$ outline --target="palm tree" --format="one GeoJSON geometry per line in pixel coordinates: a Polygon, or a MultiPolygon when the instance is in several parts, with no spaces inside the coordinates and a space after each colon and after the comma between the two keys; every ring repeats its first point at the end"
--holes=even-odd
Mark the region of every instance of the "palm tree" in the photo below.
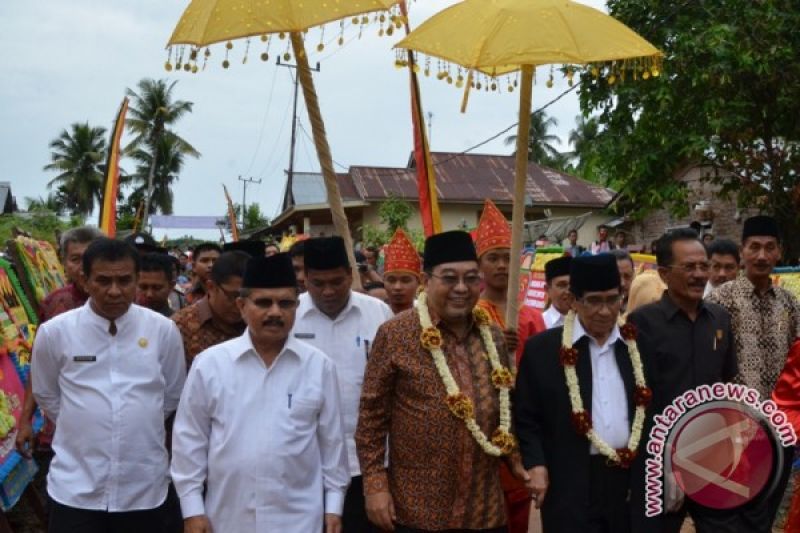
{"type": "Polygon", "coordinates": [[[58,195],[73,215],[89,215],[94,208],[96,200],[99,205],[102,198],[106,152],[105,127],[92,127],[87,123],[73,123],[69,130],[62,130],[61,134],[49,144],[51,151],[51,161],[43,170],[53,170],[61,172],[47,184],[48,188],[58,186],[58,195]]]}
{"type": "Polygon", "coordinates": [[[149,150],[139,148],[128,155],[138,163],[134,174],[121,179],[122,184],[134,184],[134,189],[128,199],[134,205],[138,205],[142,198],[147,198],[146,194],[148,186],[152,186],[150,197],[150,205],[151,213],[158,211],[168,215],[173,213],[173,200],[172,185],[178,178],[184,163],[184,155],[181,142],[177,136],[167,132],[159,141],[155,159],[149,150]],[[152,181],[150,177],[152,171],[152,181]]]}
{"type": "Polygon", "coordinates": [[[599,136],[599,122],[596,117],[591,117],[587,119],[581,115],[576,116],[576,125],[574,129],[569,132],[568,142],[573,145],[573,150],[570,154],[572,159],[578,159],[579,166],[585,165],[593,154],[594,146],[599,136]]]}
{"type": "MultiPolygon", "coordinates": [[[[168,84],[166,80],[141,79],[137,86],[138,92],[128,89],[127,93],[132,102],[126,124],[135,136],[133,140],[126,149],[126,153],[131,156],[138,151],[147,151],[150,155],[149,166],[146,176],[146,185],[143,191],[145,204],[142,227],[146,226],[148,215],[154,210],[151,206],[154,200],[156,171],[163,146],[161,141],[166,137],[171,137],[170,146],[184,156],[200,157],[200,153],[188,142],[168,128],[192,111],[193,103],[181,100],[174,100],[173,90],[177,81],[168,84]]],[[[141,162],[142,158],[138,156],[137,161],[141,162]]]]}
{"type": "MultiPolygon", "coordinates": [[[[558,122],[556,118],[552,117],[547,117],[544,112],[535,112],[531,114],[531,120],[529,132],[529,160],[544,165],[558,168],[564,165],[564,155],[554,146],[561,143],[560,138],[556,135],[550,133],[550,129],[558,126],[558,122]]],[[[506,145],[515,145],[517,136],[515,135],[510,135],[503,140],[506,145]]]]}
{"type": "Polygon", "coordinates": [[[65,210],[65,206],[63,202],[62,195],[50,192],[46,197],[40,195],[37,197],[25,197],[26,209],[29,212],[43,211],[53,213],[60,216],[65,210]]]}

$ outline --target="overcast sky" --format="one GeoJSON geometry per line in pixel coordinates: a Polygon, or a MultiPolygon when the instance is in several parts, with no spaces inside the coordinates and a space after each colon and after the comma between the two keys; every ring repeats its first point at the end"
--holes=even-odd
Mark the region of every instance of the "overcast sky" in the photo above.
{"type": "MultiPolygon", "coordinates": [[[[0,180],[9,181],[22,209],[26,198],[47,195],[46,183],[56,175],[41,169],[49,160],[48,142],[75,121],[110,128],[126,89],[146,77],[179,80],[174,92],[177,98],[194,102],[194,112],[176,125],[176,130],[203,154],[199,160],[188,159],[175,190],[174,210],[177,215],[219,215],[226,210],[221,186],[224,182],[236,201],[240,203],[242,190],[238,175],[263,179],[261,184],[248,186],[248,204],[256,200],[270,218],[278,213],[289,156],[293,70],[276,66],[274,58],[286,48],[286,41],[273,40],[266,64],[258,59],[263,43],[254,40],[247,64],[241,64],[245,42],[237,41],[231,55],[231,69],[222,69],[222,46],[215,46],[206,71],[196,74],[165,72],[166,43],[187,2],[170,0],[102,0],[72,0],[41,2],[0,1],[0,180]]],[[[312,63],[321,59],[321,72],[314,75],[334,160],[341,165],[403,166],[412,148],[407,72],[395,69],[391,47],[401,36],[378,38],[376,28],[370,27],[360,40],[354,38],[341,49],[333,42],[321,53],[311,53],[312,63]]],[[[421,91],[425,112],[432,112],[432,150],[460,152],[517,122],[518,93],[472,93],[467,114],[459,113],[461,91],[443,82],[421,77],[421,91]]],[[[565,139],[579,111],[576,94],[572,93],[547,110],[560,121],[557,133],[565,139]]],[[[319,168],[312,142],[299,131],[295,167],[297,171],[315,171],[319,168]]],[[[455,1],[449,0],[419,0],[411,6],[412,27],[455,1]]],[[[545,88],[547,69],[540,69],[533,104],[536,109],[568,87],[559,77],[553,89],[545,88]]],[[[484,153],[511,153],[501,138],[477,150],[484,153]]],[[[305,130],[311,133],[302,99],[298,115],[305,130]]],[[[602,0],[583,0],[592,7],[603,8],[602,0]]],[[[334,38],[335,28],[330,26],[325,39],[334,38]]],[[[177,237],[188,232],[172,230],[169,237],[177,237]]],[[[123,159],[123,168],[134,169],[130,161],[123,159]]]]}

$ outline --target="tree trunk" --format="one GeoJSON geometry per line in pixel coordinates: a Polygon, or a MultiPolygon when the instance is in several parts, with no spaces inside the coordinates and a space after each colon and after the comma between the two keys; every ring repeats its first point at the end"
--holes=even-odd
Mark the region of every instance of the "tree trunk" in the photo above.
{"type": "Polygon", "coordinates": [[[144,201],[144,207],[141,224],[142,231],[147,231],[147,226],[151,205],[151,200],[154,189],[154,178],[157,162],[157,147],[160,139],[157,138],[153,144],[153,155],[148,175],[147,184],[144,201]]]}

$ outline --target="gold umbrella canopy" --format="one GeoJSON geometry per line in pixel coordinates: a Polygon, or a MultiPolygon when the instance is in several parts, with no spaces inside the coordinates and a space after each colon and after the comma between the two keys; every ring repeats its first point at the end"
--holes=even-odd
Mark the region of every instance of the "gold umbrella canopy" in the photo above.
{"type": "MultiPolygon", "coordinates": [[[[400,0],[193,0],[181,17],[169,41],[169,45],[184,44],[200,47],[224,41],[283,32],[302,32],[311,28],[357,15],[388,10],[400,0]]],[[[363,25],[367,22],[359,18],[355,23],[363,25]]]]}
{"type": "MultiPolygon", "coordinates": [[[[342,201],[337,179],[304,43],[303,31],[338,20],[339,45],[344,44],[345,19],[353,17],[349,22],[361,32],[370,22],[369,14],[374,13],[373,22],[380,26],[380,35],[391,35],[394,28],[402,27],[404,19],[396,5],[401,0],[192,0],[178,22],[168,43],[169,55],[165,68],[169,71],[173,69],[173,60],[176,69],[196,73],[200,70],[198,60],[203,59],[203,68],[210,55],[208,47],[201,55],[199,48],[225,41],[225,59],[221,62],[224,68],[230,67],[229,54],[233,47],[233,39],[248,38],[242,63],[247,61],[251,37],[258,36],[268,48],[272,33],[284,38],[288,32],[297,65],[298,76],[303,92],[336,232],[344,238],[353,271],[353,286],[360,289],[360,277],[356,269],[351,234],[342,201]]],[[[322,51],[325,26],[322,27],[317,51],[322,51]]],[[[260,54],[265,62],[270,55],[265,51],[260,54]]]]}
{"type": "MultiPolygon", "coordinates": [[[[455,86],[465,86],[463,112],[470,88],[480,89],[482,79],[486,89],[497,90],[496,76],[521,70],[519,120],[517,136],[514,197],[512,216],[512,242],[511,257],[519,257],[522,245],[528,163],[528,147],[533,74],[536,66],[558,64],[567,65],[565,72],[570,81],[575,71],[571,65],[590,65],[594,77],[605,76],[609,85],[629,77],[646,79],[660,74],[661,52],[619,21],[593,8],[567,0],[466,0],[437,13],[395,46],[426,54],[425,75],[429,74],[432,55],[438,62],[438,78],[453,83],[452,66],[459,70],[455,86]],[[465,84],[462,69],[469,71],[465,84]]],[[[506,324],[517,324],[520,269],[513,268],[509,279],[506,324]]],[[[401,54],[397,63],[406,64],[401,54]]],[[[508,83],[509,92],[514,86],[508,83]]]]}
{"type": "Polygon", "coordinates": [[[500,75],[519,70],[523,65],[582,64],[621,60],[626,67],[653,67],[657,69],[661,55],[660,51],[622,23],[604,13],[582,4],[566,0],[467,0],[446,9],[429,19],[395,46],[440,58],[465,68],[477,70],[490,75],[500,75]],[[630,66],[623,61],[630,60],[630,66]]]}

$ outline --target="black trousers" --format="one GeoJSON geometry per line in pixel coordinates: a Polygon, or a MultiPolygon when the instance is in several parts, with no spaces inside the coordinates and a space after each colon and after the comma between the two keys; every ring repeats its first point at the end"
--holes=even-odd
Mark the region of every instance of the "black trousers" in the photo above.
{"type": "Polygon", "coordinates": [[[73,508],[59,503],[50,498],[50,507],[48,533],[161,533],[163,529],[164,513],[163,505],[155,509],[124,512],[111,512],[73,508]]]}
{"type": "Polygon", "coordinates": [[[630,533],[630,509],[629,505],[630,469],[625,469],[608,465],[607,458],[601,455],[592,455],[590,459],[589,528],[586,533],[630,533]]]}
{"type": "Polygon", "coordinates": [[[365,501],[362,476],[351,477],[351,482],[345,496],[342,520],[342,529],[343,533],[373,533],[378,530],[368,521],[365,505],[365,501]]]}
{"type": "Polygon", "coordinates": [[[162,507],[164,517],[163,520],[163,533],[183,533],[184,527],[182,514],[180,506],[180,501],[174,486],[171,482],[168,487],[168,492],[167,497],[162,507]]]}
{"type": "MultiPolygon", "coordinates": [[[[687,514],[692,517],[697,533],[771,533],[774,521],[790,477],[794,452],[794,447],[782,449],[779,453],[783,453],[783,465],[778,474],[778,480],[773,490],[752,502],[739,508],[724,510],[712,509],[699,505],[687,497],[681,510],[673,513],[668,513],[649,518],[644,517],[644,497],[640,494],[634,496],[635,508],[633,509],[634,533],[679,533],[687,514]]],[[[644,469],[634,470],[634,475],[644,477],[644,469]]],[[[637,479],[639,492],[644,490],[642,479],[637,479]]]]}
{"type": "Polygon", "coordinates": [[[791,475],[792,463],[794,458],[795,446],[782,448],[783,460],[782,468],[778,475],[778,481],[773,491],[740,508],[738,514],[742,524],[741,531],[749,533],[771,533],[773,523],[775,519],[791,475]]]}

